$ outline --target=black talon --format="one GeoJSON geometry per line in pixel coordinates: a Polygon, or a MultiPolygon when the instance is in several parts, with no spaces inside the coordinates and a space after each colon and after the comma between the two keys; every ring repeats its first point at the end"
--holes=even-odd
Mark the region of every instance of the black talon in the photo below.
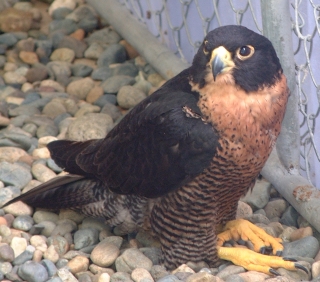
{"type": "Polygon", "coordinates": [[[282,256],[283,251],[282,253],[282,251],[277,251],[276,254],[276,256],[282,256]]]}
{"type": "Polygon", "coordinates": [[[300,264],[296,263],[294,263],[295,268],[303,270],[305,273],[309,274],[309,272],[307,268],[300,264]]]}
{"type": "Polygon", "coordinates": [[[269,271],[271,274],[278,276],[282,275],[274,269],[272,268],[270,268],[269,271]]]}
{"type": "Polygon", "coordinates": [[[263,254],[267,253],[266,252],[266,247],[261,247],[260,249],[260,253],[263,254]]]}
{"type": "Polygon", "coordinates": [[[296,262],[298,261],[294,258],[287,257],[283,257],[283,260],[288,261],[296,262]]]}

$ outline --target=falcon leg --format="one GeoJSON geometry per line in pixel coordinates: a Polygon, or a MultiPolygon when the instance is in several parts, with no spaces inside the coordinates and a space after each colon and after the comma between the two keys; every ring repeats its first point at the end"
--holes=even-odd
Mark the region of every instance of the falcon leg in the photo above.
{"type": "Polygon", "coordinates": [[[265,231],[246,220],[240,219],[228,222],[224,228],[224,231],[218,235],[218,255],[220,259],[232,261],[234,264],[239,265],[248,270],[252,270],[262,272],[268,274],[276,274],[278,273],[273,269],[281,267],[290,270],[294,270],[301,269],[307,273],[309,272],[305,267],[290,260],[277,256],[282,254],[283,248],[281,244],[281,239],[270,236],[265,231]],[[253,243],[254,251],[242,248],[234,248],[222,247],[223,243],[232,239],[236,241],[240,239],[247,241],[249,240],[253,243]],[[257,253],[262,251],[267,247],[272,247],[274,256],[270,256],[257,253]]]}

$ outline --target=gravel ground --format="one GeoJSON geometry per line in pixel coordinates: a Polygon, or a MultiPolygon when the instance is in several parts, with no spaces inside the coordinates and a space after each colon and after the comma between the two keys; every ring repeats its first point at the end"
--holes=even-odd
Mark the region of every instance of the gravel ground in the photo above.
{"type": "MultiPolygon", "coordinates": [[[[1,0],[0,6],[0,103],[0,207],[7,201],[63,172],[50,158],[46,145],[53,140],[66,138],[80,140],[104,137],[127,111],[164,83],[163,78],[124,40],[84,2],[75,0],[55,0],[51,6],[41,2],[27,2],[15,0],[1,0]]],[[[267,181],[261,179],[250,193],[239,202],[238,217],[246,218],[272,235],[283,239],[285,248],[284,256],[294,257],[309,270],[309,275],[301,271],[277,270],[282,276],[274,277],[251,271],[247,272],[241,267],[226,263],[217,268],[209,268],[204,264],[193,264],[183,265],[173,272],[169,272],[159,264],[160,251],[159,244],[148,232],[140,231],[135,238],[116,236],[101,219],[87,218],[73,211],[68,210],[54,211],[36,210],[20,202],[11,205],[0,210],[0,281],[100,281],[172,282],[180,281],[277,281],[320,281],[319,235],[277,192],[267,181]]]]}

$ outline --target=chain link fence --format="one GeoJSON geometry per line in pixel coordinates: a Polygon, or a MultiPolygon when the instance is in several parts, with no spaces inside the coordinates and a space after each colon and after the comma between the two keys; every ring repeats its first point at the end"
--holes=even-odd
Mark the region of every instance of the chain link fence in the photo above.
{"type": "MultiPolygon", "coordinates": [[[[131,11],[134,16],[147,25],[152,34],[174,51],[176,55],[186,62],[191,63],[193,57],[206,34],[216,27],[229,24],[238,24],[243,25],[259,33],[263,33],[262,22],[261,2],[257,0],[230,0],[226,1],[218,0],[207,1],[199,0],[164,0],[160,1],[148,0],[117,0],[131,11]]],[[[290,8],[296,80],[299,104],[300,138],[300,164],[301,174],[316,186],[320,187],[320,169],[320,68],[320,0],[290,0],[290,8]]]]}

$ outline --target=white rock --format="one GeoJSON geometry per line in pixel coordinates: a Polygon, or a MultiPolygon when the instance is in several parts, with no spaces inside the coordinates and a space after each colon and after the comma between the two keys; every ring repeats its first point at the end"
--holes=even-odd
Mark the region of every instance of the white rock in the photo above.
{"type": "Polygon", "coordinates": [[[67,8],[71,10],[74,10],[76,6],[76,1],[74,0],[55,0],[50,6],[48,11],[50,16],[51,14],[52,16],[53,11],[59,8],[67,8]]]}
{"type": "Polygon", "coordinates": [[[27,81],[25,77],[19,74],[12,71],[8,71],[10,72],[6,72],[3,76],[4,80],[7,84],[23,84],[27,81]]]}
{"type": "Polygon", "coordinates": [[[55,177],[56,177],[56,175],[53,171],[43,164],[41,163],[35,163],[32,167],[31,171],[34,177],[41,182],[45,182],[55,177]]]}
{"type": "Polygon", "coordinates": [[[27,240],[24,238],[14,237],[12,240],[10,245],[14,252],[15,256],[16,257],[20,255],[20,254],[26,250],[27,246],[27,240]]]}

